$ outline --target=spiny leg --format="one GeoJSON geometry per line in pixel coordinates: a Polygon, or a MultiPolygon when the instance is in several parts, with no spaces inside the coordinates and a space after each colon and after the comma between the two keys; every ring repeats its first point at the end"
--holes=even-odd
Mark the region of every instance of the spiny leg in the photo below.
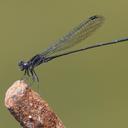
{"type": "Polygon", "coordinates": [[[33,68],[33,72],[38,83],[37,82],[38,89],[38,93],[39,91],[39,79],[34,69],[33,68]]]}
{"type": "Polygon", "coordinates": [[[21,80],[24,80],[27,72],[25,69],[23,77],[22,76],[21,80]]]}
{"type": "Polygon", "coordinates": [[[25,69],[24,75],[26,75],[26,71],[27,72],[25,69]]]}
{"type": "Polygon", "coordinates": [[[27,80],[28,79],[27,76],[30,77],[30,75],[29,70],[25,70],[24,73],[24,74],[21,80],[27,80]]]}
{"type": "Polygon", "coordinates": [[[31,68],[30,73],[32,77],[33,81],[35,81],[35,74],[33,72],[33,68],[32,70],[31,68]]]}
{"type": "Polygon", "coordinates": [[[33,68],[33,73],[36,78],[37,82],[39,82],[39,79],[34,69],[33,68]]]}
{"type": "Polygon", "coordinates": [[[26,74],[30,77],[30,73],[29,70],[26,70],[26,74]]]}

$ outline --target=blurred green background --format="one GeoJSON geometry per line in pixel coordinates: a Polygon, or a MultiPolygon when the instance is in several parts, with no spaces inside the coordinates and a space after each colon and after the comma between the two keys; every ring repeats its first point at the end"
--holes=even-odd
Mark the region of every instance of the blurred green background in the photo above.
{"type": "MultiPolygon", "coordinates": [[[[73,27],[79,24],[83,19],[96,14],[102,15],[106,18],[104,25],[99,30],[86,40],[79,45],[78,45],[73,49],[84,47],[89,44],[105,41],[109,41],[115,39],[128,36],[128,7],[127,9],[128,1],[126,0],[54,0],[52,1],[40,0],[0,0],[0,73],[1,85],[0,94],[1,98],[0,103],[0,128],[18,128],[19,125],[4,106],[4,97],[6,91],[12,83],[22,77],[23,73],[18,70],[17,64],[19,60],[27,60],[37,53],[39,53],[46,48],[54,41],[70,30],[73,27]]],[[[128,127],[128,60],[127,58],[128,54],[128,42],[125,43],[103,47],[57,59],[46,64],[39,66],[36,70],[40,80],[40,95],[45,98],[64,123],[67,128],[124,128],[128,127]]],[[[33,88],[37,90],[36,84],[33,84],[33,88]]]]}

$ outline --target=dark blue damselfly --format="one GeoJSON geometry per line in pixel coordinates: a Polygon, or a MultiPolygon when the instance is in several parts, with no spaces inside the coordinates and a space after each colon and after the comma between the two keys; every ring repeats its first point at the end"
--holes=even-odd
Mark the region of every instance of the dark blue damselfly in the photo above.
{"type": "Polygon", "coordinates": [[[115,44],[121,42],[128,41],[128,36],[127,38],[123,38],[115,40],[109,42],[105,42],[97,43],[93,45],[87,46],[87,47],[76,50],[66,52],[62,53],[59,53],[59,52],[69,48],[80,42],[86,38],[93,32],[98,28],[101,26],[104,21],[104,17],[97,15],[95,15],[82,22],[77,26],[74,28],[68,33],[54,43],[47,49],[43,52],[34,56],[30,60],[26,62],[22,61],[18,62],[20,63],[18,64],[22,72],[23,70],[25,75],[32,77],[34,81],[35,80],[39,81],[39,79],[34,69],[39,65],[43,63],[45,63],[59,57],[64,56],[75,53],[82,51],[83,51],[107,45],[115,44]]]}

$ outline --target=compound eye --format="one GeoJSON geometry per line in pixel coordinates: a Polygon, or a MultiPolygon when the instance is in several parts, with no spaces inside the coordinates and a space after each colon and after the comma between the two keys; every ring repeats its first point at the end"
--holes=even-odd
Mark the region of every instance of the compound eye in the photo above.
{"type": "Polygon", "coordinates": [[[19,61],[18,63],[18,67],[19,66],[23,65],[23,61],[19,61]]]}
{"type": "Polygon", "coordinates": [[[19,63],[18,61],[18,66],[19,66],[21,71],[25,70],[24,69],[24,61],[20,61],[19,63]]]}

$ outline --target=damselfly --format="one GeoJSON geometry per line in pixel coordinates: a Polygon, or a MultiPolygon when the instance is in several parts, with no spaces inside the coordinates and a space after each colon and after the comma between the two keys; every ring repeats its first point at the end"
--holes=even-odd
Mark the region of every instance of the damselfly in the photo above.
{"type": "Polygon", "coordinates": [[[20,60],[19,64],[18,64],[22,72],[23,71],[24,71],[24,75],[27,75],[33,78],[33,80],[35,80],[39,81],[39,79],[34,69],[39,65],[43,63],[45,63],[59,57],[64,56],[75,53],[82,51],[88,50],[94,48],[103,46],[108,45],[115,44],[121,42],[128,41],[128,36],[127,38],[123,38],[115,40],[109,42],[105,42],[97,43],[93,45],[88,46],[84,48],[79,49],[71,51],[60,53],[59,52],[69,48],[77,44],[86,38],[100,26],[101,26],[104,21],[104,17],[103,16],[95,15],[80,23],[79,25],[74,28],[68,33],[63,36],[63,37],[59,39],[55,42],[47,49],[42,52],[43,53],[37,54],[28,61],[27,62],[21,61],[20,60]]]}

